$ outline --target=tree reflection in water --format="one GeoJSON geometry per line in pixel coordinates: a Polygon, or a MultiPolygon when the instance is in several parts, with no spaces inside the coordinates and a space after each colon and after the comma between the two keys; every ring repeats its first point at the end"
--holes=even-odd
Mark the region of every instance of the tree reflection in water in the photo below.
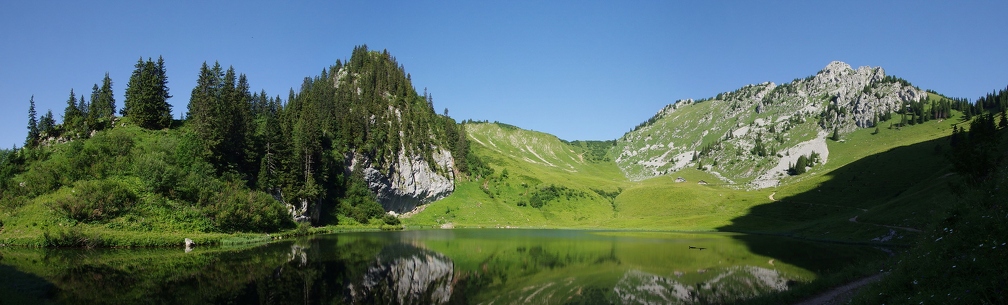
{"type": "Polygon", "coordinates": [[[144,250],[0,249],[0,303],[115,304],[534,304],[681,304],[734,303],[765,294],[786,291],[794,285],[814,279],[817,272],[880,252],[866,247],[827,246],[830,258],[805,260],[802,267],[787,264],[799,258],[759,256],[748,251],[746,245],[730,237],[713,234],[631,233],[605,234],[582,231],[456,230],[438,231],[346,233],[234,250],[198,248],[189,253],[174,249],[144,250]],[[688,245],[704,246],[706,251],[689,250],[688,245]]]}

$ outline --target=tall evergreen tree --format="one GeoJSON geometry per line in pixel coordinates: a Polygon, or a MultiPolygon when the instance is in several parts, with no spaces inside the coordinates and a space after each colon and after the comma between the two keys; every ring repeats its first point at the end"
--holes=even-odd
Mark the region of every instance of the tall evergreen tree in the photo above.
{"type": "Polygon", "coordinates": [[[100,115],[99,113],[103,112],[105,107],[102,107],[95,102],[99,100],[100,91],[100,87],[95,83],[92,88],[92,92],[90,98],[90,102],[88,106],[88,110],[87,123],[90,129],[98,129],[98,122],[100,115]]]}
{"type": "Polygon", "coordinates": [[[88,113],[89,126],[93,129],[102,129],[110,125],[115,113],[115,102],[112,87],[112,82],[107,72],[100,88],[96,83],[92,91],[91,102],[88,113]]]}
{"type": "Polygon", "coordinates": [[[223,141],[223,135],[219,127],[219,119],[221,115],[216,106],[221,75],[218,64],[212,69],[204,62],[200,69],[197,85],[192,89],[188,110],[187,119],[193,126],[195,132],[200,140],[205,159],[216,165],[221,163],[218,152],[223,141]]]}
{"type": "Polygon", "coordinates": [[[65,133],[72,136],[79,136],[79,134],[83,132],[81,125],[83,122],[83,114],[79,107],[78,101],[73,89],[70,90],[70,96],[67,101],[67,105],[64,110],[63,119],[63,128],[65,133]]]}
{"type": "Polygon", "coordinates": [[[138,61],[126,89],[123,114],[131,117],[139,126],[150,129],[158,129],[169,127],[172,119],[171,112],[171,107],[166,100],[171,97],[168,92],[167,81],[163,59],[159,57],[157,64],[149,58],[145,63],[142,58],[138,61]]]}
{"type": "Polygon", "coordinates": [[[39,132],[37,116],[34,100],[34,96],[32,95],[30,102],[29,112],[28,133],[25,143],[25,147],[33,147],[36,145],[39,138],[39,132]]]}
{"type": "Polygon", "coordinates": [[[247,143],[251,94],[248,89],[247,79],[242,75],[240,80],[231,66],[225,74],[218,62],[210,69],[205,62],[201,68],[197,86],[193,89],[188,110],[188,117],[201,141],[205,158],[217,167],[218,171],[236,170],[238,173],[245,174],[248,181],[252,181],[257,175],[250,171],[248,164],[258,164],[257,160],[248,160],[247,143]]]}
{"type": "Polygon", "coordinates": [[[116,111],[116,106],[113,92],[112,87],[112,82],[110,78],[108,72],[103,79],[98,103],[105,105],[103,111],[105,111],[101,114],[111,120],[113,118],[116,111]]]}
{"type": "Polygon", "coordinates": [[[39,133],[42,138],[54,137],[58,135],[56,131],[56,125],[54,117],[52,111],[48,110],[46,114],[45,114],[39,119],[38,126],[39,133]]]}

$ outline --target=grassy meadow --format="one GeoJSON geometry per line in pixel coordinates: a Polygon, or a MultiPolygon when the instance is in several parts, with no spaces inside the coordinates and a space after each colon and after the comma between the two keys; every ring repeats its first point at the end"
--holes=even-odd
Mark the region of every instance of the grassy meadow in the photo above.
{"type": "Polygon", "coordinates": [[[886,128],[898,118],[879,123],[880,132],[875,134],[873,129],[860,129],[842,136],[840,141],[827,141],[830,152],[828,162],[813,167],[804,175],[786,177],[778,187],[751,190],[723,181],[711,173],[691,167],[642,181],[629,181],[612,160],[612,150],[606,151],[607,160],[586,157],[598,153],[547,134],[498,123],[473,123],[465,125],[475,153],[486,161],[493,170],[492,174],[458,182],[456,192],[447,198],[428,205],[423,211],[402,220],[407,227],[442,227],[598,228],[685,231],[731,231],[789,235],[820,239],[878,243],[894,227],[900,227],[889,242],[904,241],[932,219],[936,205],[949,199],[948,183],[956,178],[944,156],[952,126],[963,123],[960,117],[891,129],[886,128]],[[537,208],[531,203],[544,200],[537,208]],[[675,182],[681,176],[686,182],[675,182]]]}

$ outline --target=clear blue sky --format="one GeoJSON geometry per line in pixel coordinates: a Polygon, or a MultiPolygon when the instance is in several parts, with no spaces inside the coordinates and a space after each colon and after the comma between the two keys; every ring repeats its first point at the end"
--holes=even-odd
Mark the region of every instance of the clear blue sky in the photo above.
{"type": "Polygon", "coordinates": [[[89,97],[91,87],[109,72],[119,108],[134,63],[141,57],[165,57],[176,118],[184,112],[201,63],[217,61],[247,75],[253,88],[286,98],[288,90],[340,59],[348,58],[355,44],[389,50],[411,74],[415,87],[431,91],[438,113],[447,107],[454,118],[499,121],[556,135],[564,139],[614,139],[676,99],[708,97],[752,83],[771,81],[781,83],[813,74],[835,59],[856,66],[883,66],[888,74],[900,76],[923,88],[972,99],[1008,84],[1008,1],[881,1],[769,1],[656,1],[640,2],[618,1],[408,1],[324,1],[291,4],[286,1],[193,1],[185,3],[146,1],[100,2],[3,1],[0,5],[0,147],[22,146],[26,133],[28,100],[34,94],[39,115],[51,108],[59,122],[71,88],[89,97]]]}

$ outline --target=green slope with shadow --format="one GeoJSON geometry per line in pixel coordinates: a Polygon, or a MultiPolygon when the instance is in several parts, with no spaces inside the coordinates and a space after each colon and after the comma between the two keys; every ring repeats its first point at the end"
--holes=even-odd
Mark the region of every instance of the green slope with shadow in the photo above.
{"type": "Polygon", "coordinates": [[[933,220],[935,211],[943,203],[951,199],[948,183],[955,178],[943,152],[934,147],[948,148],[948,137],[896,148],[852,162],[823,175],[824,180],[811,188],[800,192],[794,190],[802,186],[784,186],[777,192],[774,203],[752,206],[746,214],[732,220],[730,225],[719,227],[719,230],[793,235],[821,239],[836,239],[859,240],[869,242],[876,238],[880,241],[893,230],[897,231],[891,239],[898,240],[909,233],[918,232],[920,228],[933,220]]]}

